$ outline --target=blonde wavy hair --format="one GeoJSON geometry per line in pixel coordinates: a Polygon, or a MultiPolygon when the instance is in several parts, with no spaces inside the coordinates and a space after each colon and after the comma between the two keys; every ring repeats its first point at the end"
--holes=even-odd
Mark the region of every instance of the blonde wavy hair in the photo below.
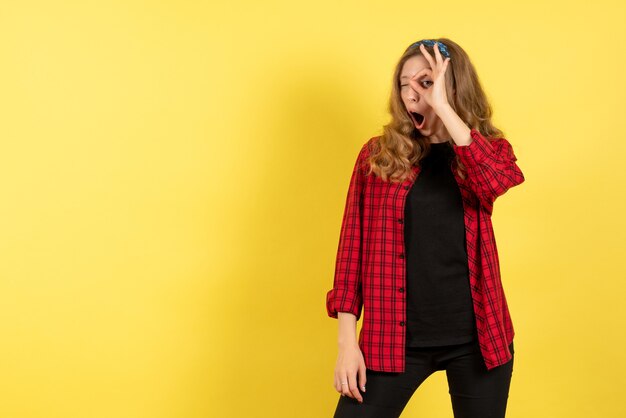
{"type": "MultiPolygon", "coordinates": [[[[370,154],[368,160],[370,168],[369,173],[373,172],[384,181],[400,182],[412,175],[411,166],[417,165],[430,148],[430,142],[415,127],[402,100],[400,93],[400,75],[405,62],[411,57],[422,54],[417,44],[407,48],[399,60],[395,68],[388,110],[391,116],[391,121],[383,127],[383,131],[370,154]]],[[[487,138],[501,137],[504,133],[491,123],[492,109],[484,92],[475,69],[468,55],[459,45],[447,38],[432,39],[445,45],[451,57],[445,76],[446,89],[450,105],[470,129],[475,128],[487,138]]],[[[461,178],[465,178],[465,168],[457,155],[455,159],[455,166],[461,178]]],[[[432,57],[436,56],[433,48],[425,45],[432,57]]]]}

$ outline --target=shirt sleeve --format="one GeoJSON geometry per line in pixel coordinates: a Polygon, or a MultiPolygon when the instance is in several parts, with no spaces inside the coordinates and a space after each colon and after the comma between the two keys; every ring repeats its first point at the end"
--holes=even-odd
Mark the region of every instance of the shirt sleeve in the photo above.
{"type": "Polygon", "coordinates": [[[354,314],[358,322],[361,315],[363,300],[363,296],[361,287],[362,233],[363,192],[365,181],[365,171],[367,152],[367,142],[360,151],[351,176],[343,216],[335,265],[334,281],[333,288],[326,293],[326,306],[328,315],[332,318],[338,318],[338,312],[346,312],[354,314]]]}
{"type": "Polygon", "coordinates": [[[467,169],[468,185],[474,192],[485,209],[491,214],[493,209],[493,204],[496,198],[504,193],[510,188],[520,184],[525,180],[521,170],[516,163],[517,159],[509,142],[504,138],[499,138],[491,142],[475,129],[471,129],[470,134],[473,141],[468,145],[453,145],[454,150],[467,169]]]}

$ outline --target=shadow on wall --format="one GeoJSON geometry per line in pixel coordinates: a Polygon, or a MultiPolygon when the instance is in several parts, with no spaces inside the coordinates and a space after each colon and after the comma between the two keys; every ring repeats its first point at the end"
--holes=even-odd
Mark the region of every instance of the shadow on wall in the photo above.
{"type": "MultiPolygon", "coordinates": [[[[324,301],[326,291],[332,287],[335,257],[346,193],[354,162],[362,144],[374,134],[358,134],[372,128],[357,121],[367,117],[365,107],[357,99],[363,92],[348,90],[345,81],[350,75],[322,62],[297,63],[291,68],[263,69],[255,73],[272,74],[271,78],[251,81],[251,85],[263,86],[254,95],[260,97],[263,117],[246,117],[252,141],[261,141],[267,148],[258,164],[259,170],[250,174],[240,192],[248,194],[235,237],[231,240],[238,246],[224,251],[236,251],[243,262],[231,266],[219,282],[228,289],[212,295],[226,294],[235,295],[228,315],[215,319],[220,322],[215,354],[225,360],[214,373],[219,377],[221,391],[214,396],[228,406],[230,416],[252,416],[260,410],[271,410],[274,416],[291,417],[293,412],[278,413],[285,405],[285,388],[293,400],[309,399],[311,388],[301,377],[319,375],[322,367],[329,383],[314,389],[332,399],[332,369],[325,370],[337,354],[327,340],[313,337],[309,329],[328,325],[324,301]],[[242,384],[255,390],[244,389],[246,402],[240,400],[242,384]],[[301,74],[316,74],[316,77],[302,77],[301,74]],[[272,382],[282,382],[278,389],[272,382]]],[[[319,405],[327,410],[335,405],[319,405]]]]}

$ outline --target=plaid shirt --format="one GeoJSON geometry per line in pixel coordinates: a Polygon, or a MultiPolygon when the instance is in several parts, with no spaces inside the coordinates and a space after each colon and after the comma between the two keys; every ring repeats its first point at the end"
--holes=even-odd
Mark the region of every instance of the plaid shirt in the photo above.
{"type": "MultiPolygon", "coordinates": [[[[399,183],[385,182],[375,175],[366,176],[369,146],[380,137],[373,137],[362,146],[351,177],[343,217],[336,261],[333,288],[326,293],[326,308],[329,317],[337,319],[337,312],[350,312],[359,319],[363,308],[364,318],[358,341],[367,368],[376,371],[403,372],[405,368],[406,298],[406,272],[403,216],[405,199],[412,185],[411,178],[399,183]]],[[[463,146],[453,145],[454,150],[467,169],[466,180],[462,179],[453,171],[461,192],[464,210],[470,286],[480,348],[488,370],[507,362],[513,357],[508,348],[515,335],[501,281],[498,254],[491,219],[494,200],[510,188],[523,182],[525,177],[517,165],[511,144],[504,138],[487,138],[475,129],[471,129],[472,143],[463,146]]],[[[413,166],[414,173],[419,174],[420,166],[413,166]]]]}

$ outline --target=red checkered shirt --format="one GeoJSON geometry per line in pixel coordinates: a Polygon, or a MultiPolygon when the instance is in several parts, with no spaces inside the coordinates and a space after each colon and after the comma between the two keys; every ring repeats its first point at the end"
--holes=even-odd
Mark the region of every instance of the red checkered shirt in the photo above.
{"type": "MultiPolygon", "coordinates": [[[[405,367],[406,301],[406,273],[403,220],[405,199],[414,181],[409,178],[401,183],[385,182],[375,175],[366,175],[370,145],[380,137],[373,137],[362,146],[351,177],[343,217],[336,260],[333,288],[326,293],[326,305],[328,316],[337,319],[337,312],[350,312],[359,320],[363,308],[363,321],[358,341],[367,368],[376,371],[403,372],[405,367]]],[[[508,347],[515,335],[501,281],[498,255],[491,219],[494,200],[510,188],[523,182],[524,176],[517,164],[511,144],[504,138],[487,138],[475,129],[471,129],[472,142],[468,145],[453,145],[454,150],[467,169],[466,180],[461,179],[454,168],[453,171],[461,192],[463,202],[470,285],[480,349],[488,370],[507,362],[513,357],[508,347]]],[[[414,173],[419,174],[420,166],[413,166],[414,173]]]]}

